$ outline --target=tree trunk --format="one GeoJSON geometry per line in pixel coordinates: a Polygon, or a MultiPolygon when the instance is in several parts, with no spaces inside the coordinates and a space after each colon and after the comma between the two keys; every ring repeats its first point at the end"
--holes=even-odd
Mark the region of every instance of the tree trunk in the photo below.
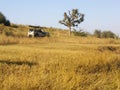
{"type": "Polygon", "coordinates": [[[69,36],[71,36],[71,27],[69,27],[69,36]]]}

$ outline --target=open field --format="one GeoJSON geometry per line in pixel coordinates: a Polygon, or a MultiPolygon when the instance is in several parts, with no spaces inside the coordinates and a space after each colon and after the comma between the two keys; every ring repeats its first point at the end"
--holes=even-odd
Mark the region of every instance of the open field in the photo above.
{"type": "MultiPolygon", "coordinates": [[[[16,39],[17,43],[5,44],[1,44],[0,49],[0,90],[120,90],[120,45],[119,40],[116,41],[112,39],[98,39],[92,38],[70,37],[57,37],[55,38],[51,37],[49,38],[35,38],[37,39],[29,38],[20,38],[16,39]]],[[[11,42],[15,39],[11,39],[13,37],[10,37],[11,42]]]]}
{"type": "Polygon", "coordinates": [[[81,37],[73,36],[73,34],[70,38],[68,35],[68,31],[52,28],[45,28],[45,32],[46,31],[50,32],[51,37],[37,38],[28,38],[27,36],[28,28],[27,26],[17,25],[19,26],[13,25],[10,27],[6,27],[1,25],[0,28],[0,90],[120,90],[120,40],[118,39],[103,39],[92,37],[81,37]]]}
{"type": "Polygon", "coordinates": [[[69,0],[69,2],[65,0],[53,0],[52,2],[49,0],[28,0],[15,0],[11,1],[7,0],[0,0],[0,62],[0,90],[120,90],[120,24],[120,0],[113,1],[113,0],[97,0],[91,1],[80,0],[72,1],[74,0],[69,0]]]}

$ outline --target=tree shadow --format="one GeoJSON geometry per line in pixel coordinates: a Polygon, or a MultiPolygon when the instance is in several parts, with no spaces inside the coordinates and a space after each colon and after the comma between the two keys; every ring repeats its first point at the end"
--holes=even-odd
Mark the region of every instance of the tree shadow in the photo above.
{"type": "Polygon", "coordinates": [[[22,61],[10,61],[4,60],[0,60],[0,63],[10,65],[27,65],[31,67],[31,66],[36,65],[38,64],[34,62],[22,61]]]}

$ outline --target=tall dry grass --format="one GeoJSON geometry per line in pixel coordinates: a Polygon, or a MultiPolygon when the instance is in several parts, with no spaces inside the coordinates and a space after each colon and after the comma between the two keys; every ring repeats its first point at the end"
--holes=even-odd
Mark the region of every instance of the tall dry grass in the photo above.
{"type": "Polygon", "coordinates": [[[37,38],[30,38],[26,37],[27,31],[27,27],[19,27],[20,31],[20,33],[21,31],[23,36],[19,36],[16,34],[18,29],[18,27],[14,25],[14,29],[10,27],[8,27],[4,27],[8,29],[7,31],[0,30],[2,32],[0,35],[0,90],[119,90],[120,88],[120,40],[110,39],[100,39],[92,37],[77,37],[73,36],[69,37],[66,31],[61,32],[63,31],[57,30],[59,31],[51,30],[51,37],[37,38]],[[8,37],[5,32],[9,32],[10,28],[13,30],[11,35],[11,33],[10,32],[8,37]],[[66,34],[63,35],[63,32],[66,32],[66,34]]]}
{"type": "Polygon", "coordinates": [[[25,44],[10,45],[4,46],[0,46],[0,89],[5,90],[74,90],[105,90],[110,89],[115,90],[119,90],[120,76],[120,46],[118,45],[104,44],[75,44],[74,41],[69,43],[69,42],[64,43],[62,42],[55,42],[43,43],[43,40],[41,43],[25,44]],[[115,49],[109,49],[109,47],[113,48],[117,48],[115,49]]]}

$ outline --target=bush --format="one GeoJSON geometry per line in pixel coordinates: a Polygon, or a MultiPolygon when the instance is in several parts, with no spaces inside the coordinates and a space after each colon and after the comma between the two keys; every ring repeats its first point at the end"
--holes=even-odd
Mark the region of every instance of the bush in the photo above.
{"type": "Polygon", "coordinates": [[[10,21],[8,20],[6,20],[4,24],[6,26],[10,26],[10,21]]]}
{"type": "Polygon", "coordinates": [[[80,36],[85,37],[89,34],[88,33],[83,31],[84,30],[80,30],[78,31],[74,30],[73,33],[75,36],[80,36]]]}
{"type": "Polygon", "coordinates": [[[119,38],[116,34],[111,31],[105,31],[101,32],[101,30],[95,30],[94,32],[94,36],[98,38],[119,38]]]}
{"type": "Polygon", "coordinates": [[[104,38],[115,38],[116,36],[113,32],[109,31],[103,31],[101,35],[103,39],[104,38]]]}
{"type": "Polygon", "coordinates": [[[95,30],[94,32],[94,36],[98,37],[96,38],[101,38],[101,30],[95,30]]]}

